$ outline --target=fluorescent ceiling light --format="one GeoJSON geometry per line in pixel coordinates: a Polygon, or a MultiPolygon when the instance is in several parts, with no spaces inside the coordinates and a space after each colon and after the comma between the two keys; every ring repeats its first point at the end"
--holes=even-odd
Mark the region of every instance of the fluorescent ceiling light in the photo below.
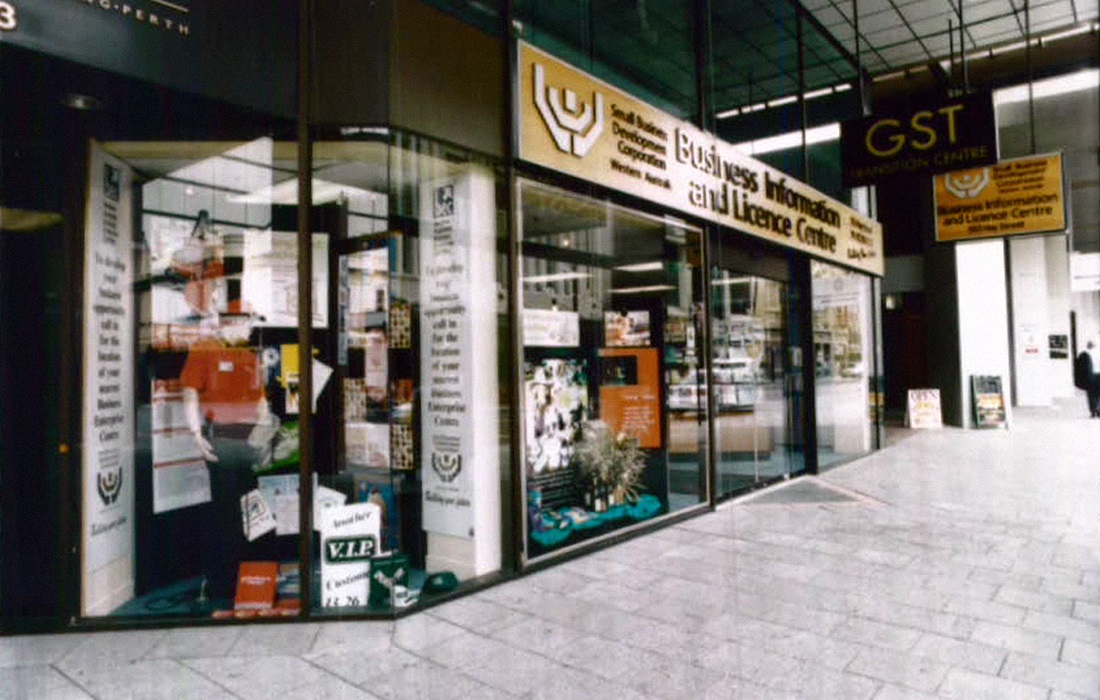
{"type": "MultiPolygon", "coordinates": [[[[1100,69],[1088,69],[1053,78],[1034,82],[1032,86],[1032,93],[1035,99],[1041,99],[1084,90],[1097,89],[1100,85],[1100,69]]],[[[1029,97],[1027,84],[995,91],[994,96],[995,104],[1002,105],[1022,102],[1026,102],[1029,97]]]]}
{"type": "MultiPolygon", "coordinates": [[[[298,182],[296,178],[291,178],[275,185],[263,187],[243,195],[228,196],[228,200],[235,203],[254,204],[292,205],[298,204],[298,182]]],[[[312,179],[312,200],[314,205],[334,202],[345,196],[349,198],[360,195],[377,196],[372,192],[355,187],[316,178],[312,179]]]]}
{"type": "Polygon", "coordinates": [[[561,273],[555,273],[524,277],[523,284],[529,284],[580,279],[584,279],[592,277],[591,273],[579,272],[565,272],[561,273]]]}
{"type": "MultiPolygon", "coordinates": [[[[797,131],[753,141],[734,144],[735,147],[750,155],[757,155],[779,151],[797,147],[802,145],[802,133],[797,131]]],[[[840,123],[833,123],[805,130],[806,146],[840,139],[840,123]]]]}
{"type": "Polygon", "coordinates": [[[664,263],[660,261],[649,262],[632,264],[617,266],[613,269],[628,272],[645,272],[662,270],[664,267],[664,263]]]}
{"type": "Polygon", "coordinates": [[[725,279],[712,281],[712,286],[730,286],[730,285],[747,283],[751,282],[752,278],[740,276],[742,277],[733,277],[725,279]]]}
{"type": "Polygon", "coordinates": [[[654,285],[614,289],[610,290],[612,294],[629,294],[650,292],[676,290],[675,286],[661,284],[663,285],[654,285]]]}
{"type": "MultiPolygon", "coordinates": [[[[798,95],[790,95],[763,102],[731,109],[716,113],[715,118],[722,119],[780,106],[797,102],[798,95]]],[[[822,88],[805,93],[803,99],[808,100],[813,99],[850,90],[853,86],[849,83],[841,83],[828,87],[822,88]]]]}

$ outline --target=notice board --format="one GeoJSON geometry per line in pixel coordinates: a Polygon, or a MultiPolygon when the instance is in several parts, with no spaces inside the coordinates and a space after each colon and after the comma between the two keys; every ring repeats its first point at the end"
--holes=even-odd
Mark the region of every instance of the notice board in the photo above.
{"type": "Polygon", "coordinates": [[[973,411],[975,427],[1006,427],[1007,419],[1001,377],[992,375],[972,375],[971,380],[973,411]]]}

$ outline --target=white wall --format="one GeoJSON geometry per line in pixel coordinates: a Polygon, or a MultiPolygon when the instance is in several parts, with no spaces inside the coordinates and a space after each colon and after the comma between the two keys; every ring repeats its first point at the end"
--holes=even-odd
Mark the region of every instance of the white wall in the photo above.
{"type": "Polygon", "coordinates": [[[1009,239],[1011,259],[1013,325],[1014,335],[1013,362],[1016,380],[1016,406],[1051,406],[1052,394],[1050,387],[1051,363],[1047,346],[1050,316],[1046,268],[1046,247],[1043,237],[1009,239]]]}
{"type": "MultiPolygon", "coordinates": [[[[1067,239],[1060,236],[1053,236],[1045,239],[1046,253],[1046,271],[1048,292],[1049,334],[1070,336],[1070,287],[1069,264],[1067,239]]],[[[1073,358],[1068,356],[1063,359],[1050,358],[1050,390],[1054,398],[1072,398],[1074,394],[1072,368],[1073,358]]]]}
{"type": "Polygon", "coordinates": [[[973,427],[973,411],[970,387],[970,377],[975,374],[1000,376],[1005,394],[1006,416],[1011,426],[1010,369],[1008,303],[1006,283],[1004,247],[1001,239],[960,243],[956,247],[956,264],[958,291],[959,351],[963,404],[963,427],[973,427]]]}

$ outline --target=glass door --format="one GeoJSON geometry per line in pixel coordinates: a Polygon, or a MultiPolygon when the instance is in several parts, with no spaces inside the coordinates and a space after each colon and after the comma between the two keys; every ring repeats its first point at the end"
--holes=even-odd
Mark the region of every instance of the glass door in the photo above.
{"type": "Polygon", "coordinates": [[[787,476],[798,469],[794,466],[795,443],[792,428],[795,423],[791,388],[796,386],[798,368],[792,362],[788,304],[788,283],[772,279],[741,273],[715,266],[711,272],[711,378],[716,416],[715,431],[716,492],[720,498],[787,476]]]}

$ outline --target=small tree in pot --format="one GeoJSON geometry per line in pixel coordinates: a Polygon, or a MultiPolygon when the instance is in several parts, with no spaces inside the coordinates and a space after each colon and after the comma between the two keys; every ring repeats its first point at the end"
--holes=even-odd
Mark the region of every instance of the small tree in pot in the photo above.
{"type": "Polygon", "coordinates": [[[581,440],[575,445],[579,477],[584,486],[585,505],[594,512],[605,512],[609,507],[623,503],[636,503],[641,487],[639,481],[646,464],[646,456],[636,439],[623,433],[614,434],[604,421],[587,421],[582,428],[581,440]]]}

